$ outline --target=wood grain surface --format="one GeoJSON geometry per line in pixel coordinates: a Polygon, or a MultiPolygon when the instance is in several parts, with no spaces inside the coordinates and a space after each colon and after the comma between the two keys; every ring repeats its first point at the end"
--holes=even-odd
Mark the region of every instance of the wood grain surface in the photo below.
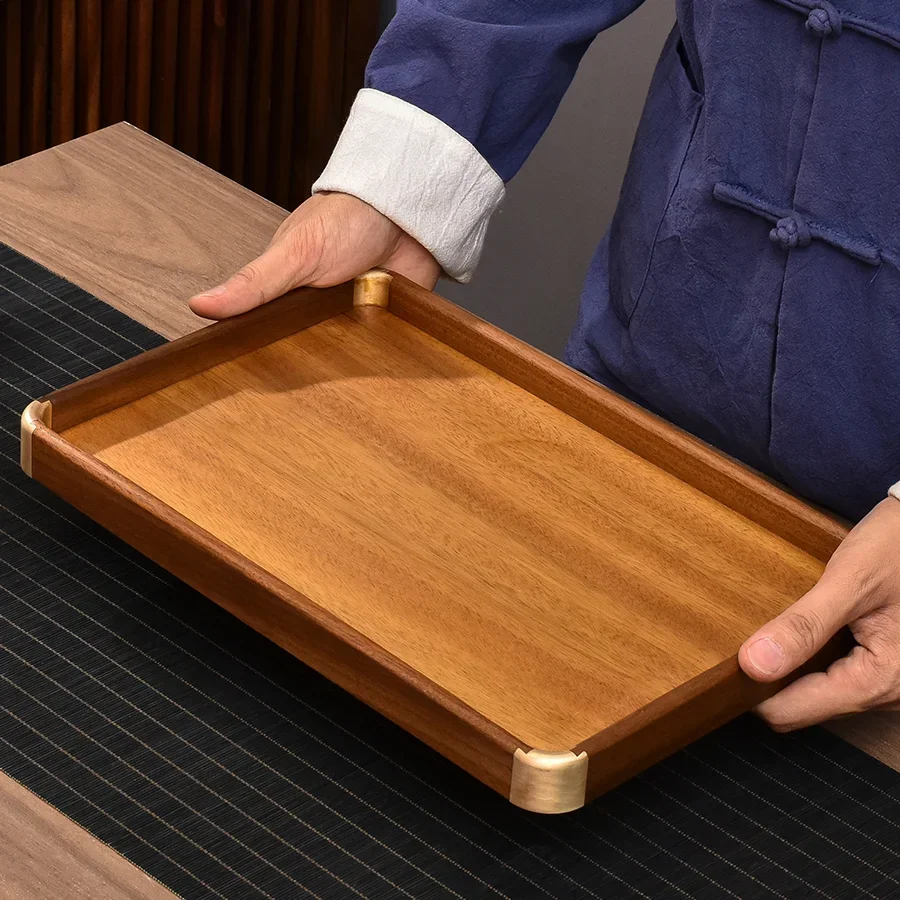
{"type": "Polygon", "coordinates": [[[185,301],[193,292],[217,284],[264,249],[286,212],[127,124],[120,124],[6,166],[0,184],[0,234],[6,242],[167,337],[174,338],[208,323],[191,314],[185,301]]]}
{"type": "Polygon", "coordinates": [[[359,632],[529,746],[553,751],[570,749],[734,655],[745,636],[811,588],[823,568],[821,562],[385,310],[370,308],[357,318],[340,315],[62,432],[64,436],[359,632]]]}
{"type": "MultiPolygon", "coordinates": [[[[218,282],[262,249],[285,214],[281,209],[124,124],[83,138],[71,146],[47,151],[0,169],[0,239],[85,288],[120,310],[174,339],[205,324],[186,310],[182,299],[204,286],[218,282]],[[152,208],[152,239],[147,242],[147,204],[152,208]]],[[[40,846],[42,862],[57,853],[67,853],[69,878],[85,880],[110,850],[6,777],[0,774],[0,810],[11,809],[23,796],[35,807],[34,834],[28,832],[20,819],[4,815],[0,821],[0,837],[10,870],[19,874],[11,900],[48,900],[60,895],[47,889],[39,871],[32,867],[31,847],[40,846]]],[[[843,737],[900,771],[900,713],[879,713],[841,721],[833,727],[843,737]]],[[[119,857],[129,874],[121,883],[141,898],[172,897],[119,857]]],[[[14,77],[6,81],[13,101],[17,102],[15,54],[20,50],[17,38],[9,43],[4,61],[14,77]]],[[[17,34],[21,0],[5,0],[0,9],[14,24],[8,35],[17,34]]],[[[121,4],[104,4],[104,28],[117,27],[121,4]]],[[[18,149],[19,135],[14,126],[5,134],[7,150],[18,149]]],[[[115,107],[125,99],[115,92],[103,94],[103,103],[115,107]]],[[[99,888],[85,894],[105,899],[99,888]]],[[[113,896],[131,897],[122,887],[113,896]]]]}
{"type": "Polygon", "coordinates": [[[22,0],[6,0],[0,7],[0,32],[2,36],[3,58],[2,63],[4,88],[3,93],[3,106],[6,120],[1,157],[4,162],[19,158],[21,151],[21,135],[22,67],[21,63],[22,51],[22,0]]]}
{"type": "Polygon", "coordinates": [[[175,896],[157,882],[49,805],[6,776],[0,775],[0,837],[2,844],[0,855],[0,900],[58,900],[62,898],[83,898],[91,900],[174,900],[175,896]]]}
{"type": "Polygon", "coordinates": [[[62,430],[121,406],[245,353],[350,309],[353,295],[352,285],[344,284],[325,289],[304,288],[289,293],[263,306],[216,324],[215,328],[202,328],[174,342],[160,346],[67,386],[48,395],[53,407],[54,428],[62,430]]]}
{"type": "Polygon", "coordinates": [[[35,469],[48,487],[99,523],[139,548],[149,557],[344,688],[385,715],[502,794],[509,794],[513,754],[519,744],[512,736],[351,627],[168,506],[88,454],[82,453],[50,429],[39,426],[33,439],[35,469]]]}
{"type": "Polygon", "coordinates": [[[814,508],[752,470],[570,368],[465,310],[400,276],[393,277],[390,308],[397,315],[563,411],[700,490],[810,553],[826,563],[846,534],[847,524],[814,508]]]}

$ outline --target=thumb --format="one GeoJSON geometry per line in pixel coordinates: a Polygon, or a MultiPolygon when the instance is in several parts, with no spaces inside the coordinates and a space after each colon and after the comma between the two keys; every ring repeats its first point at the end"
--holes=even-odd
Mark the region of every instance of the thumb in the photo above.
{"type": "Polygon", "coordinates": [[[275,242],[259,257],[245,266],[222,285],[202,292],[192,297],[189,303],[191,309],[196,315],[210,319],[222,319],[242,313],[268,302],[303,283],[303,273],[298,270],[295,261],[289,259],[283,242],[275,242]]]}
{"type": "Polygon", "coordinates": [[[775,681],[789,674],[811,658],[845,625],[856,618],[856,610],[842,579],[829,576],[827,569],[819,583],[791,607],[761,628],[743,644],[739,652],[739,662],[743,670],[755,680],[765,682],[775,681]]]}

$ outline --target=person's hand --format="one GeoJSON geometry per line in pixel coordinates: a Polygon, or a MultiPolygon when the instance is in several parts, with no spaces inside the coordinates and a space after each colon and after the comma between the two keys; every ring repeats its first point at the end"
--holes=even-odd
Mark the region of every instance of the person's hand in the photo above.
{"type": "Polygon", "coordinates": [[[803,664],[845,625],[849,626],[857,644],[849,654],[832,664],[825,673],[806,674],[758,706],[756,711],[777,731],[788,731],[869,709],[900,710],[900,501],[889,496],[853,529],[834,554],[817,585],[790,608],[756,632],[743,644],[738,658],[744,671],[758,681],[775,681],[803,664]]]}
{"type": "Polygon", "coordinates": [[[190,307],[195,314],[209,319],[223,319],[246,311],[274,299],[292,289],[303,286],[326,287],[344,282],[376,266],[387,267],[429,289],[433,288],[439,275],[439,265],[425,248],[374,208],[353,196],[339,193],[319,193],[307,200],[282,223],[265,252],[238,272],[223,285],[205,291],[191,298],[190,307]]]}

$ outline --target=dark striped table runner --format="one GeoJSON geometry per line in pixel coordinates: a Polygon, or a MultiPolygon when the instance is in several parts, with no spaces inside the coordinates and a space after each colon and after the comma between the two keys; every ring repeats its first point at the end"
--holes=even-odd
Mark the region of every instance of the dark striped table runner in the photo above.
{"type": "Polygon", "coordinates": [[[431,898],[573,898],[900,898],[900,775],[820,729],[779,738],[748,717],[720,730],[576,814],[546,819],[517,810],[431,751],[173,578],[24,476],[18,468],[18,415],[29,400],[163,342],[162,338],[7,247],[0,245],[0,768],[186,899],[431,898]]]}

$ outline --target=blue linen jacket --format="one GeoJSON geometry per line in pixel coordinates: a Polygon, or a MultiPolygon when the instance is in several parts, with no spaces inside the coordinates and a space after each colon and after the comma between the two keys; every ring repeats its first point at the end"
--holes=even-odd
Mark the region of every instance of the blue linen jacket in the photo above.
{"type": "MultiPolygon", "coordinates": [[[[566,357],[573,366],[805,495],[852,519],[864,515],[900,475],[900,5],[896,0],[843,0],[841,6],[810,0],[679,0],[677,20],[655,72],[613,222],[593,257],[566,357]]],[[[398,12],[369,61],[367,85],[407,101],[436,116],[471,142],[505,181],[512,177],[543,133],[592,38],[639,6],[640,0],[399,0],[398,12]]]]}

